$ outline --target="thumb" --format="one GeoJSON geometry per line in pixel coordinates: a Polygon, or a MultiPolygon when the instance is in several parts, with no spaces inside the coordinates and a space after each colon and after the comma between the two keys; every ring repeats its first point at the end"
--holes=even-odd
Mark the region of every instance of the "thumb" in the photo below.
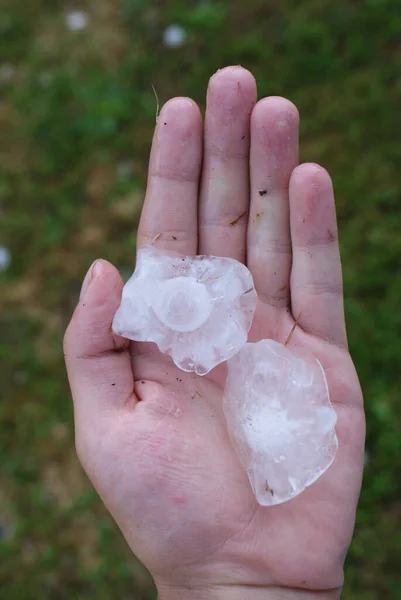
{"type": "Polygon", "coordinates": [[[83,283],[80,299],[64,337],[64,352],[68,376],[73,398],[76,417],[93,418],[100,411],[118,409],[124,407],[131,401],[135,402],[133,377],[129,341],[112,333],[111,324],[120,302],[123,282],[116,268],[106,261],[98,259],[90,268],[83,283]]]}

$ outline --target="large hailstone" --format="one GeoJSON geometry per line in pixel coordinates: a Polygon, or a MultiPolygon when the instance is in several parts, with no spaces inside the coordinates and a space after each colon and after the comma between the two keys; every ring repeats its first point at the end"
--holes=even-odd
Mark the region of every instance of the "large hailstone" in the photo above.
{"type": "Polygon", "coordinates": [[[181,370],[204,375],[216,366],[234,356],[246,343],[256,306],[257,297],[251,273],[244,265],[233,259],[209,256],[183,257],[171,252],[161,251],[152,246],[144,246],[138,250],[135,272],[123,289],[121,304],[115,316],[112,328],[115,333],[132,340],[155,342],[161,351],[171,356],[174,362],[181,370]]]}
{"type": "Polygon", "coordinates": [[[287,347],[272,340],[263,340],[254,344],[249,343],[234,357],[228,362],[228,375],[224,395],[224,411],[229,433],[240,460],[247,473],[253,490],[259,504],[266,506],[282,503],[298,495],[321,476],[332,464],[338,448],[338,440],[335,432],[336,414],[331,404],[325,374],[318,360],[302,358],[287,347]]]}

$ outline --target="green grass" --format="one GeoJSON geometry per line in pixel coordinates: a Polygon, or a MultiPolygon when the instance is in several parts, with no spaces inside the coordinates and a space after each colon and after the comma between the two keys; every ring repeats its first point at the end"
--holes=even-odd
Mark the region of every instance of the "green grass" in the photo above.
{"type": "Polygon", "coordinates": [[[354,540],[347,561],[345,598],[353,600],[396,600],[401,588],[401,444],[400,359],[401,337],[401,210],[399,172],[401,161],[401,45],[401,13],[399,0],[313,0],[185,1],[83,0],[78,5],[91,15],[88,29],[74,33],[65,30],[64,3],[60,0],[0,0],[0,64],[11,64],[16,71],[10,81],[0,81],[0,241],[12,252],[12,267],[0,275],[0,334],[1,389],[0,416],[0,522],[6,534],[0,545],[0,598],[13,599],[154,598],[145,570],[134,562],[125,544],[77,464],[73,448],[72,412],[62,357],[61,340],[87,267],[99,255],[112,261],[124,272],[129,272],[134,262],[135,228],[144,190],[147,160],[155,116],[154,84],[162,102],[174,95],[190,95],[203,105],[207,80],[216,69],[227,64],[241,64],[251,69],[258,79],[260,95],[286,95],[298,105],[302,118],[302,159],[320,162],[332,173],[337,194],[350,344],[365,393],[368,422],[367,446],[369,454],[354,540]],[[189,33],[184,49],[166,49],[162,43],[162,30],[171,23],[181,24],[189,33]]]}

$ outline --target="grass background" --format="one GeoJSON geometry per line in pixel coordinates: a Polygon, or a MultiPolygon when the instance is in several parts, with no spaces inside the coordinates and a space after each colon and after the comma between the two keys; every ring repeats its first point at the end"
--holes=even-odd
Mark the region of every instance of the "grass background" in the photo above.
{"type": "Polygon", "coordinates": [[[190,95],[203,105],[207,80],[218,67],[239,63],[255,72],[261,95],[285,95],[298,105],[302,116],[301,159],[321,162],[333,175],[337,195],[350,345],[365,392],[368,423],[367,462],[355,536],[347,561],[345,598],[353,600],[396,600],[401,590],[401,359],[401,212],[400,189],[401,146],[401,6],[399,0],[156,0],[70,0],[0,0],[0,243],[11,251],[12,265],[0,275],[0,598],[5,600],[113,598],[142,600],[156,597],[147,574],[134,559],[78,466],[73,447],[72,411],[60,344],[85,272],[91,261],[102,255],[127,273],[133,268],[136,224],[144,192],[147,161],[155,117],[154,83],[162,102],[174,95],[190,95]],[[184,46],[174,50],[163,45],[163,29],[176,22],[188,32],[184,46]],[[74,33],[65,26],[66,9],[81,9],[90,16],[87,28],[74,33]]]}

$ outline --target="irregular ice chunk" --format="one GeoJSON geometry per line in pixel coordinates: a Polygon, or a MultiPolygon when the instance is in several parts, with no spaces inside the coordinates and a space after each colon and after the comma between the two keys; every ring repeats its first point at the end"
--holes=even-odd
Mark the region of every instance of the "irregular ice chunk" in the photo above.
{"type": "Polygon", "coordinates": [[[240,459],[247,473],[257,500],[263,506],[280,504],[296,496],[320,477],[333,462],[338,446],[338,440],[335,432],[336,414],[330,402],[327,384],[323,369],[318,360],[302,358],[287,347],[272,340],[263,340],[254,344],[248,344],[228,362],[228,376],[224,393],[224,411],[230,436],[240,459]]]}
{"type": "Polygon", "coordinates": [[[204,375],[217,365],[234,356],[245,345],[255,310],[257,297],[251,273],[244,265],[233,259],[209,256],[183,257],[171,252],[164,252],[152,246],[144,246],[138,250],[135,272],[123,289],[122,301],[113,321],[113,330],[117,334],[135,341],[154,341],[161,351],[170,355],[177,366],[184,371],[193,372],[204,375]]]}

